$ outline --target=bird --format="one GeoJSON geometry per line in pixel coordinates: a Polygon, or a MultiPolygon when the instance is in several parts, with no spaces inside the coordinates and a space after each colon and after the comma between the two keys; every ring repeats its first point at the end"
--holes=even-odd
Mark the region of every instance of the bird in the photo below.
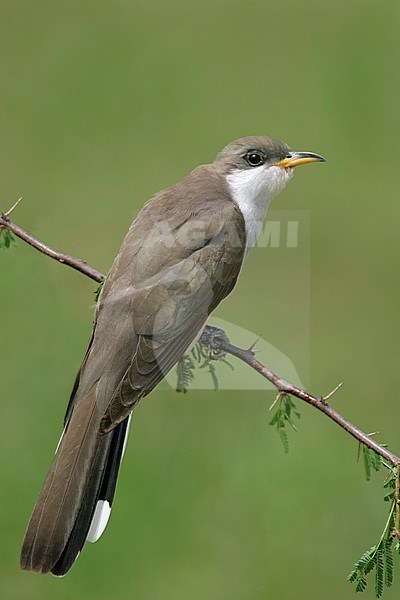
{"type": "Polygon", "coordinates": [[[157,193],[146,203],[133,222],[105,279],[94,313],[93,327],[83,361],[75,380],[64,419],[64,428],[51,465],[28,523],[21,550],[20,565],[23,570],[63,576],[67,573],[87,541],[96,542],[105,529],[111,511],[119,470],[127,439],[131,414],[138,401],[151,392],[200,336],[210,314],[234,288],[246,256],[255,244],[271,201],[293,177],[295,166],[326,160],[313,152],[292,151],[286,143],[267,136],[246,136],[230,143],[219,152],[212,163],[197,167],[175,184],[157,193]]]}

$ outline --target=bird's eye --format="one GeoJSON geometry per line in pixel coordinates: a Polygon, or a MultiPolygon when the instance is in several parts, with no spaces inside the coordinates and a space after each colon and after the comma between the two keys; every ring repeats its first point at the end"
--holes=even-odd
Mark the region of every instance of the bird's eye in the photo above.
{"type": "Polygon", "coordinates": [[[245,159],[250,166],[254,167],[262,165],[265,161],[263,156],[260,152],[256,151],[250,151],[246,154],[245,159]]]}

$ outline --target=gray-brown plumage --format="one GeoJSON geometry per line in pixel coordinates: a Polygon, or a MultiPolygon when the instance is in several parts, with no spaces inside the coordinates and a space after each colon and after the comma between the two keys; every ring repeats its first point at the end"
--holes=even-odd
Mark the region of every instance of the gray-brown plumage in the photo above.
{"type": "Polygon", "coordinates": [[[246,157],[249,150],[256,149],[265,157],[263,164],[266,169],[288,156],[288,146],[269,138],[240,139],[220,153],[213,164],[199,167],[175,185],[157,194],[147,203],[131,226],[104,284],[96,309],[92,334],[82,365],[77,377],[65,417],[65,430],[29,522],[21,551],[21,568],[62,575],[69,569],[86,539],[97,502],[101,499],[112,500],[129,415],[137,402],[154,388],[177,362],[201,331],[210,313],[233,289],[242,265],[246,242],[246,223],[239,204],[233,199],[226,174],[253,168],[246,157]]]}

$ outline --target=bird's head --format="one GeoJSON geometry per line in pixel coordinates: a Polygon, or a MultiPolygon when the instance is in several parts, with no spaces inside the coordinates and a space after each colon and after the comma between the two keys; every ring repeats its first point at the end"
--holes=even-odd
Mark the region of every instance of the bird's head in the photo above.
{"type": "Polygon", "coordinates": [[[248,202],[258,202],[262,199],[268,201],[281,191],[292,177],[294,167],[313,162],[322,162],[326,160],[321,156],[311,152],[293,151],[283,142],[267,136],[249,136],[235,141],[227,145],[217,156],[213,164],[219,173],[225,176],[234,198],[238,196],[246,197],[248,202]]]}

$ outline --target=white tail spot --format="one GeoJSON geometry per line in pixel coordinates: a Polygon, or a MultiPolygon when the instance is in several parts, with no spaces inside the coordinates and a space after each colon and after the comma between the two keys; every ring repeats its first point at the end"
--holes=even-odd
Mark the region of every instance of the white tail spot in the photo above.
{"type": "Polygon", "coordinates": [[[104,531],[108,521],[111,512],[111,508],[109,502],[104,500],[99,500],[97,503],[86,539],[86,541],[91,542],[96,542],[100,537],[104,531]]]}

